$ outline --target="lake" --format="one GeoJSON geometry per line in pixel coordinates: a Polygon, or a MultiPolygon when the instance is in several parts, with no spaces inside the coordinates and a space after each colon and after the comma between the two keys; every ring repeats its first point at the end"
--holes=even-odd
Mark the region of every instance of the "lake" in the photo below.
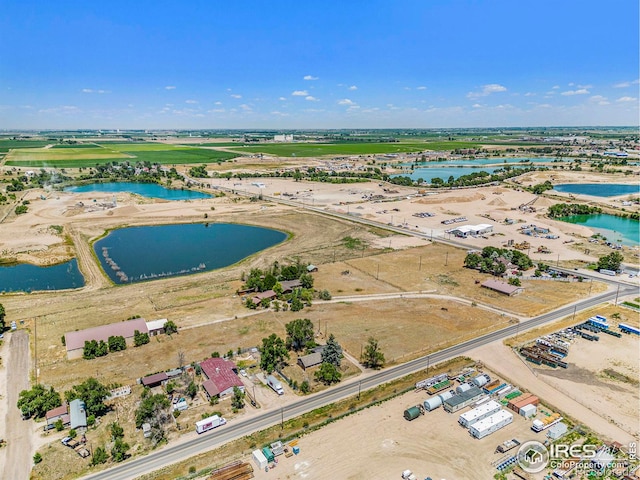
{"type": "Polygon", "coordinates": [[[73,259],[65,263],[52,266],[43,267],[29,264],[20,264],[8,266],[0,266],[0,292],[10,292],[23,291],[27,292],[45,290],[57,290],[79,288],[84,286],[84,279],[78,268],[77,259],[73,259]]]}
{"type": "Polygon", "coordinates": [[[210,194],[192,190],[184,189],[170,189],[158,184],[154,183],[118,182],[109,182],[107,183],[96,183],[85,185],[68,187],[64,190],[75,193],[84,193],[88,192],[103,193],[110,193],[127,192],[149,198],[156,198],[175,201],[182,200],[194,200],[206,198],[211,198],[210,194]]]}
{"type": "Polygon", "coordinates": [[[555,191],[566,193],[579,194],[602,197],[609,197],[630,194],[640,195],[640,188],[638,185],[624,184],[614,184],[601,183],[597,184],[560,184],[553,187],[555,191]]]}
{"type": "MultiPolygon", "coordinates": [[[[421,178],[427,183],[431,183],[432,179],[437,177],[446,182],[451,175],[456,179],[462,176],[483,171],[490,173],[502,168],[500,165],[495,167],[432,167],[416,168],[411,172],[391,175],[392,177],[407,176],[415,181],[421,178]]],[[[516,166],[512,166],[512,168],[517,168],[516,166]]]]}
{"type": "Polygon", "coordinates": [[[607,214],[592,214],[590,215],[574,215],[566,217],[560,217],[559,220],[575,224],[583,225],[588,227],[607,238],[607,241],[614,243],[621,243],[628,246],[635,246],[639,244],[640,226],[639,221],[607,214]]]}
{"type": "Polygon", "coordinates": [[[549,158],[532,157],[512,158],[505,158],[498,157],[494,158],[483,158],[471,160],[469,159],[429,161],[422,163],[404,163],[400,165],[408,167],[414,165],[417,167],[428,167],[432,165],[437,166],[463,166],[486,165],[514,164],[541,163],[552,163],[557,159],[549,158]]]}
{"type": "Polygon", "coordinates": [[[154,226],[132,227],[114,230],[94,244],[94,250],[104,270],[112,281],[119,284],[144,281],[173,276],[184,275],[222,268],[233,264],[255,253],[284,241],[288,237],[285,233],[270,229],[245,225],[215,223],[207,224],[196,223],[154,226]]]}

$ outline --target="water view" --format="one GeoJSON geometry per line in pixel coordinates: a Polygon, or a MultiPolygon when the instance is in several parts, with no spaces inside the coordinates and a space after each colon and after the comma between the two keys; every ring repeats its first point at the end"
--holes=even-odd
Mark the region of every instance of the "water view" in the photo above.
{"type": "Polygon", "coordinates": [[[598,184],[560,184],[554,186],[554,190],[565,193],[580,194],[602,197],[609,197],[630,194],[640,195],[640,188],[638,185],[624,184],[613,184],[602,183],[598,184]]]}
{"type": "Polygon", "coordinates": [[[496,158],[465,159],[453,160],[429,161],[422,163],[403,163],[402,166],[409,167],[413,165],[421,167],[427,167],[432,165],[439,166],[444,166],[448,165],[453,166],[495,165],[506,164],[548,163],[551,163],[558,159],[536,157],[506,158],[494,157],[496,158]]]}
{"type": "Polygon", "coordinates": [[[134,227],[115,230],[94,244],[94,250],[104,270],[114,283],[120,284],[195,273],[213,270],[231,265],[255,253],[284,241],[288,237],[285,233],[275,230],[245,225],[227,224],[180,224],[172,225],[134,227]]]}
{"type": "Polygon", "coordinates": [[[0,266],[0,292],[6,292],[23,291],[28,292],[46,290],[57,290],[79,288],[84,286],[84,279],[78,268],[77,259],[73,259],[65,263],[52,266],[43,267],[29,264],[20,264],[8,266],[0,266]]]}
{"type": "Polygon", "coordinates": [[[180,200],[194,200],[212,197],[209,194],[197,191],[185,189],[170,189],[160,185],[153,183],[119,182],[110,182],[108,183],[95,183],[86,185],[67,187],[65,191],[77,193],[95,192],[98,193],[108,193],[127,192],[149,198],[156,198],[175,201],[180,200]]]}
{"type": "MultiPolygon", "coordinates": [[[[451,175],[456,179],[462,176],[483,171],[490,173],[502,168],[500,165],[495,167],[475,167],[438,167],[430,168],[426,167],[422,168],[415,168],[412,172],[408,172],[395,175],[391,177],[407,176],[415,181],[421,178],[427,183],[431,183],[433,178],[440,178],[446,182],[451,175]]],[[[518,168],[513,166],[512,166],[512,168],[518,168]]]]}
{"type": "Polygon", "coordinates": [[[639,221],[607,214],[593,214],[589,215],[574,215],[566,217],[561,217],[560,220],[570,223],[582,225],[586,226],[606,237],[608,242],[619,243],[629,246],[636,246],[640,243],[639,236],[640,223],[639,221]]]}

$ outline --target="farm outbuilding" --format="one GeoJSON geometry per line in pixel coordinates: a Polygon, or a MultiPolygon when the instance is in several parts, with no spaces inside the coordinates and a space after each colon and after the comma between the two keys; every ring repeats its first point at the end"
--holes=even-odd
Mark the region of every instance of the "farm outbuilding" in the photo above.
{"type": "Polygon", "coordinates": [[[145,322],[147,327],[149,336],[154,336],[165,333],[165,324],[169,321],[165,318],[166,319],[161,319],[145,322]]]}
{"type": "Polygon", "coordinates": [[[522,292],[525,289],[522,287],[511,285],[505,282],[500,281],[492,279],[488,279],[481,284],[482,287],[486,288],[511,296],[522,292]]]}
{"type": "Polygon", "coordinates": [[[140,383],[145,387],[153,388],[161,385],[168,380],[168,376],[165,372],[161,372],[156,374],[141,378],[140,383]]]}
{"type": "Polygon", "coordinates": [[[48,426],[52,426],[59,420],[61,420],[63,425],[67,425],[70,421],[68,411],[68,407],[65,402],[62,406],[52,409],[46,412],[45,417],[48,426]]]}
{"type": "Polygon", "coordinates": [[[209,358],[200,363],[201,368],[207,379],[203,384],[203,388],[209,398],[220,398],[233,394],[233,387],[238,387],[243,393],[245,388],[242,380],[238,377],[236,365],[232,362],[223,358],[209,358]]]}
{"type": "Polygon", "coordinates": [[[129,320],[67,333],[65,335],[65,345],[67,352],[68,359],[82,358],[85,341],[102,341],[107,342],[109,337],[114,336],[120,336],[124,337],[128,345],[132,345],[135,331],[137,330],[141,333],[149,333],[145,320],[140,318],[129,320]]]}
{"type": "Polygon", "coordinates": [[[297,361],[298,365],[304,370],[311,367],[322,364],[322,356],[321,352],[315,352],[310,354],[299,357],[297,361]]]}
{"type": "Polygon", "coordinates": [[[74,399],[69,403],[70,425],[71,429],[79,430],[82,432],[86,429],[87,425],[86,405],[85,402],[79,399],[74,399]]]}

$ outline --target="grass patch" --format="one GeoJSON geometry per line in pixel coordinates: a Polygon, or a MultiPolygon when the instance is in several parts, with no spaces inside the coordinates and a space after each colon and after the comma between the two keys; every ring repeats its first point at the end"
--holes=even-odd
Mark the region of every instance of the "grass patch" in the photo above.
{"type": "Polygon", "coordinates": [[[611,379],[625,383],[635,386],[639,386],[640,382],[637,378],[633,378],[609,368],[602,371],[603,375],[611,379]]]}
{"type": "Polygon", "coordinates": [[[344,247],[350,249],[363,249],[367,247],[368,246],[367,242],[363,241],[362,239],[356,238],[349,236],[347,236],[342,239],[344,247]]]}

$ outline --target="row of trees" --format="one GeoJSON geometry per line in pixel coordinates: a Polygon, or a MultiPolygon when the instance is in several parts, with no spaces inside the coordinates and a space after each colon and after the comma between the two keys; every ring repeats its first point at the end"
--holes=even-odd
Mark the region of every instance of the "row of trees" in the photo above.
{"type": "MultiPolygon", "coordinates": [[[[48,410],[58,407],[62,404],[62,399],[60,395],[53,387],[47,388],[41,384],[36,384],[29,390],[24,390],[20,392],[17,406],[21,411],[24,418],[42,418],[48,410]]],[[[94,378],[91,377],[80,384],[73,386],[71,390],[65,392],[65,398],[68,403],[75,399],[80,399],[85,403],[88,416],[98,417],[103,415],[109,410],[104,401],[109,395],[109,389],[94,378]]]]}
{"type": "MultiPolygon", "coordinates": [[[[307,271],[308,264],[298,261],[296,263],[284,266],[282,266],[276,261],[268,268],[263,270],[258,268],[251,269],[248,275],[242,274],[242,280],[245,282],[242,288],[244,290],[252,290],[262,292],[269,290],[276,290],[276,284],[283,281],[300,280],[302,287],[308,289],[313,288],[313,277],[307,271]]],[[[282,286],[280,286],[280,294],[282,291],[282,286]]]]}
{"type": "Polygon", "coordinates": [[[564,217],[572,215],[584,215],[597,213],[601,213],[602,209],[598,207],[591,206],[583,204],[569,204],[564,203],[552,205],[548,209],[548,217],[553,218],[564,217]]]}
{"type": "MultiPolygon", "coordinates": [[[[105,356],[110,353],[126,350],[127,347],[126,340],[123,336],[110,336],[106,343],[102,340],[98,341],[94,340],[86,341],[83,348],[83,359],[93,359],[99,357],[105,356]]],[[[134,336],[134,346],[137,347],[150,343],[150,338],[148,333],[143,333],[135,329],[134,336]]],[[[178,328],[174,322],[170,320],[165,323],[165,333],[170,335],[177,332],[178,328]]],[[[62,337],[63,342],[64,344],[64,337],[62,337]]]]}
{"type": "Polygon", "coordinates": [[[483,248],[482,253],[469,253],[465,258],[464,263],[465,267],[479,270],[484,273],[489,273],[495,275],[501,275],[506,271],[506,267],[505,263],[511,263],[516,266],[521,271],[526,270],[534,266],[533,262],[529,256],[517,250],[503,249],[491,246],[483,248]]]}

